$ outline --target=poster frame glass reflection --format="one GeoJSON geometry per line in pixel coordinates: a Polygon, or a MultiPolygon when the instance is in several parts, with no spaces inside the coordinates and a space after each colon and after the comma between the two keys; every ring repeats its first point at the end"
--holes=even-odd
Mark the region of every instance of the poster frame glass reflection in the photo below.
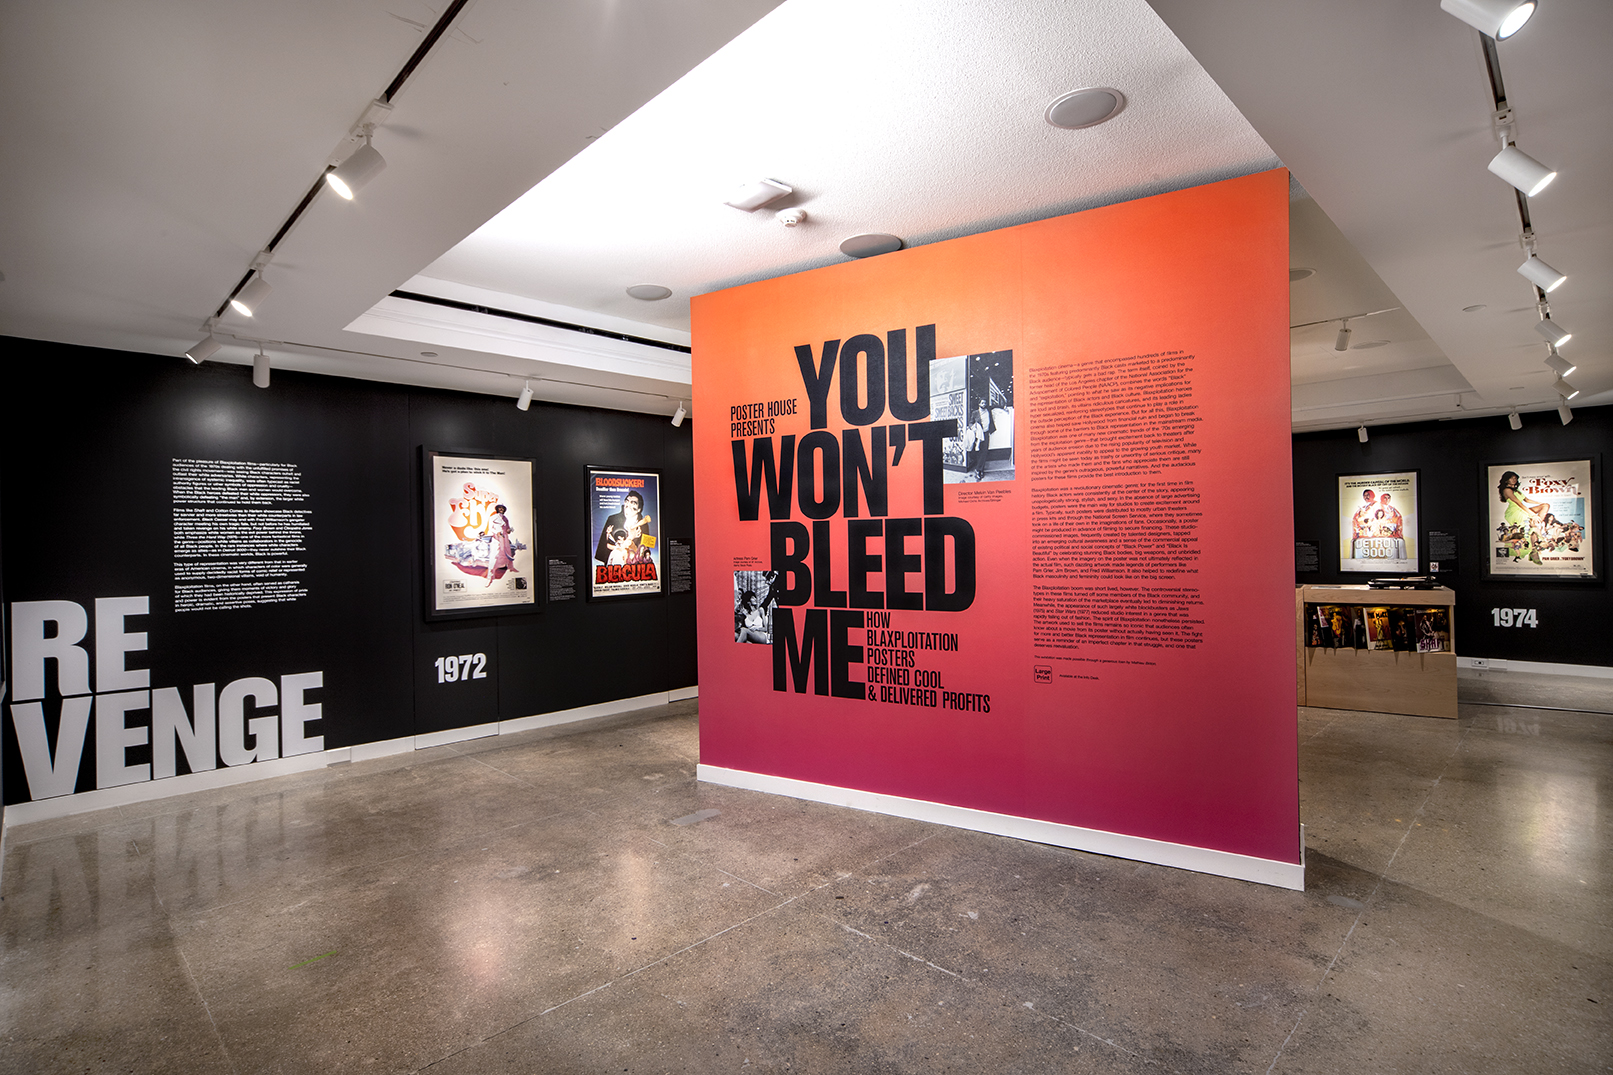
{"type": "Polygon", "coordinates": [[[1340,572],[1385,575],[1418,573],[1422,555],[1420,524],[1420,468],[1399,471],[1337,474],[1340,572]]]}
{"type": "Polygon", "coordinates": [[[1576,459],[1538,458],[1485,461],[1481,466],[1483,545],[1483,577],[1488,580],[1599,581],[1602,577],[1601,535],[1600,454],[1576,459]]]}
{"type": "Polygon", "coordinates": [[[425,617],[428,621],[514,615],[540,611],[534,483],[535,460],[470,451],[449,451],[422,447],[425,617]]]}
{"type": "Polygon", "coordinates": [[[587,598],[591,601],[609,601],[662,596],[666,591],[660,494],[661,474],[659,469],[590,465],[585,468],[584,500],[585,546],[588,568],[587,598]],[[630,502],[635,495],[639,498],[636,508],[630,502]]]}

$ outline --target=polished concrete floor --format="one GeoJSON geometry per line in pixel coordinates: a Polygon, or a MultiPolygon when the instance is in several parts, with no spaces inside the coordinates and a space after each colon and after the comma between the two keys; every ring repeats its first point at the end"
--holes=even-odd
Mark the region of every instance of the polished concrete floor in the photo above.
{"type": "Polygon", "coordinates": [[[0,1070],[7,1072],[907,1072],[1587,1072],[1613,1068],[1613,714],[1613,681],[1498,674],[1463,678],[1463,698],[1580,710],[1464,705],[1460,721],[1309,709],[1299,711],[1301,793],[1308,838],[1307,891],[1300,893],[697,783],[697,705],[686,703],[572,728],[480,741],[9,830],[0,882],[0,1070]]]}

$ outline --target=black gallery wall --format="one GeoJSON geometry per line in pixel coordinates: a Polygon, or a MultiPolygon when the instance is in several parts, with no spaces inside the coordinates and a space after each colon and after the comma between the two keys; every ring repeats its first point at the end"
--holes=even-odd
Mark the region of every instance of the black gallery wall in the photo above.
{"type": "MultiPolygon", "coordinates": [[[[675,428],[663,417],[534,402],[524,413],[509,399],[277,371],[268,390],[253,387],[250,368],[8,339],[6,446],[0,463],[0,582],[7,611],[7,717],[4,721],[4,801],[17,804],[32,797],[18,742],[17,700],[42,707],[46,745],[30,730],[36,783],[49,761],[58,793],[134,782],[153,760],[151,703],[172,687],[194,723],[222,689],[246,678],[262,688],[235,706],[266,761],[278,744],[330,749],[530,716],[691,687],[697,678],[693,591],[592,603],[584,596],[594,546],[585,521],[587,465],[661,471],[660,540],[694,542],[690,423],[675,428]],[[431,623],[423,616],[422,448],[533,459],[536,535],[513,535],[534,547],[538,612],[431,623]],[[177,609],[178,459],[280,465],[276,480],[299,491],[274,508],[307,512],[300,547],[280,559],[303,565],[281,581],[282,599],[235,608],[177,609]],[[33,703],[20,691],[11,643],[20,602],[67,602],[84,611],[80,652],[38,660],[33,703]],[[485,678],[439,683],[438,657],[485,654],[485,678]],[[576,570],[574,598],[548,601],[546,565],[565,557],[576,570]],[[277,704],[303,722],[271,727],[277,704]]],[[[168,748],[177,775],[190,771],[186,751],[168,748]]],[[[34,635],[47,638],[63,626],[35,624],[34,635]]],[[[235,732],[232,751],[241,765],[242,737],[235,732]]]]}
{"type": "Polygon", "coordinates": [[[1523,415],[1523,429],[1511,431],[1505,416],[1371,427],[1367,444],[1359,442],[1355,429],[1297,434],[1293,438],[1295,539],[1320,543],[1320,570],[1295,574],[1299,583],[1365,583],[1371,575],[1340,572],[1338,475],[1419,470],[1419,570],[1429,571],[1428,535],[1431,530],[1456,534],[1456,571],[1441,570],[1436,578],[1456,592],[1456,648],[1458,656],[1613,667],[1613,641],[1605,533],[1607,478],[1604,463],[1613,456],[1613,407],[1575,408],[1572,423],[1563,427],[1554,411],[1523,415]],[[1586,512],[1592,513],[1599,580],[1505,580],[1484,578],[1484,561],[1489,552],[1489,502],[1498,496],[1485,471],[1491,465],[1590,458],[1596,490],[1586,512]],[[1492,609],[1534,609],[1533,625],[1501,626],[1492,609]]]}

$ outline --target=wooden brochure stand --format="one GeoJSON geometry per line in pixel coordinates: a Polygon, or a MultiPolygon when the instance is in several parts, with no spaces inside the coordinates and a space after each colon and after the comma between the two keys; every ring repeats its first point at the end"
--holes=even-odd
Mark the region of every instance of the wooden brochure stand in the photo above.
{"type": "Polygon", "coordinates": [[[1296,588],[1296,643],[1299,656],[1298,697],[1299,705],[1453,718],[1457,717],[1457,678],[1454,591],[1445,587],[1428,590],[1372,589],[1364,585],[1307,585],[1296,588]],[[1419,652],[1309,647],[1305,608],[1314,605],[1445,607],[1450,631],[1450,652],[1419,652]]]}

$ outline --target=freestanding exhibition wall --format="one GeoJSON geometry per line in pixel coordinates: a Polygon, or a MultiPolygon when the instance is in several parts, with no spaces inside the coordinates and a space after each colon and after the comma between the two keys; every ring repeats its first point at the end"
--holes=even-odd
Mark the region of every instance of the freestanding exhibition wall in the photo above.
{"type": "Polygon", "coordinates": [[[1303,887],[1296,762],[1287,301],[1287,173],[1279,170],[734,288],[693,300],[695,452],[702,778],[1291,887],[1303,887]]]}

